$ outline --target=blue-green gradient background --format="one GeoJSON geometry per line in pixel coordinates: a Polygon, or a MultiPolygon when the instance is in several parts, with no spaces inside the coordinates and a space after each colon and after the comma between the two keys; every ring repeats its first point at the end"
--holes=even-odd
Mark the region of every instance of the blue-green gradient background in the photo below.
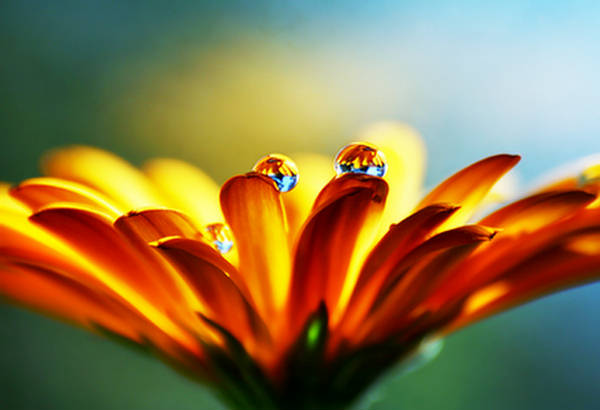
{"type": "MultiPolygon", "coordinates": [[[[500,152],[521,153],[524,158],[517,170],[523,185],[557,165],[600,150],[600,3],[593,1],[507,1],[490,4],[474,1],[399,2],[395,1],[232,1],[228,2],[10,1],[0,2],[0,179],[13,182],[36,175],[39,156],[56,145],[83,143],[110,149],[137,164],[151,156],[176,156],[199,164],[221,182],[231,174],[247,170],[257,158],[269,151],[317,151],[331,155],[367,123],[388,118],[407,122],[422,132],[429,149],[427,185],[483,156],[500,152]]],[[[483,322],[449,337],[439,358],[403,378],[390,375],[375,393],[372,409],[597,409],[600,390],[600,286],[592,285],[558,294],[483,322]]],[[[83,331],[10,306],[0,305],[0,409],[216,409],[223,408],[205,389],[180,377],[162,364],[83,331]]]]}

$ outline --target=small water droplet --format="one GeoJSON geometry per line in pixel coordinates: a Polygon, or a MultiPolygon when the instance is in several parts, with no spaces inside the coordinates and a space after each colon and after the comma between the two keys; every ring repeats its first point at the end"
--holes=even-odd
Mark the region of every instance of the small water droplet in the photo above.
{"type": "Polygon", "coordinates": [[[271,154],[264,157],[257,162],[253,168],[255,172],[265,175],[272,179],[277,184],[277,189],[281,192],[288,192],[296,186],[299,178],[298,170],[294,162],[287,156],[280,154],[271,154]]]}
{"type": "Polygon", "coordinates": [[[356,173],[369,175],[379,177],[383,177],[387,170],[387,163],[384,154],[373,145],[366,143],[353,143],[346,146],[339,151],[335,160],[335,170],[338,175],[349,173],[356,173]]]}
{"type": "Polygon", "coordinates": [[[213,244],[217,249],[220,253],[224,254],[230,251],[234,244],[232,237],[231,232],[228,226],[222,223],[215,223],[205,226],[205,232],[208,238],[213,244]]]}

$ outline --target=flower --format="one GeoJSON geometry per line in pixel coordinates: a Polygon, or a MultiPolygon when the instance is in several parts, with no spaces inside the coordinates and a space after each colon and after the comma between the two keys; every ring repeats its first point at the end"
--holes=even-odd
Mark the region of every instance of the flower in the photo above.
{"type": "Polygon", "coordinates": [[[476,321],[548,293],[596,279],[600,274],[600,166],[584,166],[493,212],[476,223],[471,222],[479,209],[494,200],[493,185],[519,161],[519,156],[502,154],[479,160],[444,181],[418,202],[424,149],[414,131],[397,124],[379,124],[363,135],[370,143],[353,143],[340,151],[333,167],[319,156],[297,156],[297,167],[288,157],[275,153],[258,162],[251,173],[232,177],[220,188],[201,171],[183,162],[167,159],[151,160],[141,172],[111,153],[88,147],[71,147],[50,153],[44,163],[46,177],[29,179],[14,187],[4,184],[0,190],[0,292],[11,300],[95,331],[145,348],[184,373],[212,387],[234,409],[334,409],[348,406],[383,372],[399,361],[408,360],[425,344],[476,321]]]}

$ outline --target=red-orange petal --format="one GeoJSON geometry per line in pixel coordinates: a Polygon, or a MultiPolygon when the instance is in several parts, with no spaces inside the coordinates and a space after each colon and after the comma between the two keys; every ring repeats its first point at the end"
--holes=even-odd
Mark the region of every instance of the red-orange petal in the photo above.
{"type": "Polygon", "coordinates": [[[153,242],[165,237],[178,236],[188,238],[201,238],[202,236],[198,229],[190,219],[185,215],[178,211],[169,209],[149,209],[140,211],[132,211],[116,220],[115,227],[121,231],[128,230],[132,230],[146,242],[153,242]]]}
{"type": "Polygon", "coordinates": [[[110,220],[101,214],[85,209],[63,208],[48,208],[30,216],[32,221],[58,237],[93,264],[95,272],[94,278],[121,296],[160,328],[193,350],[197,343],[177,324],[177,320],[191,319],[189,315],[185,318],[179,316],[189,307],[180,302],[184,299],[179,286],[174,282],[172,274],[152,256],[153,250],[144,243],[126,240],[121,234],[114,229],[110,220]],[[174,319],[175,314],[179,319],[174,319]]]}
{"type": "Polygon", "coordinates": [[[488,241],[494,237],[495,231],[476,225],[470,225],[443,232],[431,238],[415,249],[401,262],[395,280],[388,280],[377,300],[366,323],[355,336],[358,341],[364,340],[369,341],[381,340],[396,333],[404,326],[409,325],[414,316],[419,314],[419,303],[434,290],[450,269],[466,257],[482,243],[488,241]]]}
{"type": "Polygon", "coordinates": [[[229,275],[235,271],[234,267],[230,265],[215,252],[209,245],[195,240],[180,238],[172,238],[157,244],[157,249],[174,265],[185,279],[192,287],[206,308],[202,314],[218,323],[227,329],[252,350],[256,342],[265,344],[270,339],[265,325],[242,292],[236,285],[229,275]],[[224,271],[222,267],[227,267],[229,271],[224,271]]]}
{"type": "Polygon", "coordinates": [[[407,254],[431,235],[435,229],[455,212],[459,208],[446,204],[438,204],[428,206],[406,218],[398,224],[392,225],[387,233],[370,253],[363,266],[353,294],[349,303],[350,309],[347,309],[344,318],[340,324],[340,332],[349,335],[361,323],[386,279],[393,269],[407,254]]]}
{"type": "Polygon", "coordinates": [[[345,301],[341,300],[345,289],[353,289],[364,257],[368,251],[378,228],[377,223],[383,209],[387,193],[387,183],[379,178],[353,174],[348,174],[331,181],[323,190],[317,199],[312,212],[300,235],[295,255],[291,292],[289,302],[289,319],[292,326],[300,326],[309,314],[316,309],[323,300],[329,311],[335,314],[345,301]],[[351,273],[351,269],[356,269],[356,274],[351,273]]]}
{"type": "Polygon", "coordinates": [[[38,178],[34,178],[24,181],[10,191],[11,196],[17,199],[28,206],[34,212],[36,212],[44,207],[57,203],[70,203],[89,206],[100,212],[104,213],[109,216],[115,218],[122,214],[121,210],[113,203],[100,193],[89,187],[70,181],[48,177],[42,177],[38,178]]]}
{"type": "Polygon", "coordinates": [[[489,157],[475,163],[461,170],[444,181],[428,194],[421,202],[417,208],[420,209],[426,206],[437,203],[448,203],[459,205],[460,209],[442,225],[441,229],[449,229],[463,224],[468,220],[489,191],[502,176],[518,163],[520,157],[516,155],[501,154],[489,157]]]}
{"type": "Polygon", "coordinates": [[[272,318],[276,312],[281,310],[287,297],[289,288],[291,259],[286,218],[280,193],[271,179],[257,173],[249,173],[245,175],[233,177],[222,186],[220,197],[223,214],[234,236],[234,245],[238,250],[240,271],[262,316],[266,318],[272,318]]]}
{"type": "Polygon", "coordinates": [[[485,225],[503,229],[501,235],[513,234],[520,232],[533,231],[560,219],[583,208],[595,200],[596,196],[587,192],[578,190],[571,190],[567,191],[555,191],[539,193],[510,204],[484,218],[479,223],[485,225]]]}
{"type": "Polygon", "coordinates": [[[497,280],[507,272],[524,262],[529,258],[561,241],[566,237],[579,233],[583,233],[600,227],[600,209],[584,209],[571,216],[531,232],[524,233],[515,237],[510,235],[504,236],[500,233],[495,241],[488,246],[482,248],[465,260],[449,273],[446,279],[424,304],[429,309],[436,310],[449,303],[458,301],[475,291],[497,280]]]}
{"type": "MultiPolygon", "coordinates": [[[[496,281],[485,286],[472,293],[465,303],[462,313],[444,328],[443,333],[452,331],[499,312],[558,290],[583,284],[592,280],[597,280],[600,276],[600,252],[584,253],[571,249],[570,245],[576,241],[586,240],[587,232],[567,239],[557,245],[551,246],[505,273],[496,281]]],[[[600,245],[600,228],[596,228],[595,244],[600,245]]]]}
{"type": "Polygon", "coordinates": [[[98,325],[137,342],[143,342],[139,332],[138,320],[133,313],[120,303],[113,299],[89,289],[74,281],[47,269],[19,264],[4,265],[0,266],[0,293],[12,301],[35,309],[91,329],[98,325]]]}

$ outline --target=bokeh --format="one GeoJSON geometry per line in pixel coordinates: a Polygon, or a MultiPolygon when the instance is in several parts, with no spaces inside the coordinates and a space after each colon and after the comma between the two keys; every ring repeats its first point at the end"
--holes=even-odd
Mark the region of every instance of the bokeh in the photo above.
{"type": "MultiPolygon", "coordinates": [[[[523,190],[546,170],[600,150],[600,3],[596,1],[403,1],[176,1],[4,1],[0,2],[0,179],[13,182],[38,174],[38,158],[51,147],[72,144],[89,144],[111,150],[137,164],[150,157],[179,157],[199,165],[221,183],[229,176],[247,170],[265,153],[313,151],[331,155],[373,121],[396,120],[410,124],[422,134],[428,146],[428,186],[478,158],[500,152],[519,153],[524,157],[516,172],[523,190]]],[[[600,372],[600,285],[589,285],[538,301],[476,325],[448,338],[439,357],[407,375],[390,374],[362,405],[375,409],[597,409],[600,372]]],[[[158,362],[83,331],[10,306],[0,305],[0,409],[222,409],[207,390],[190,382],[158,362]]]]}

